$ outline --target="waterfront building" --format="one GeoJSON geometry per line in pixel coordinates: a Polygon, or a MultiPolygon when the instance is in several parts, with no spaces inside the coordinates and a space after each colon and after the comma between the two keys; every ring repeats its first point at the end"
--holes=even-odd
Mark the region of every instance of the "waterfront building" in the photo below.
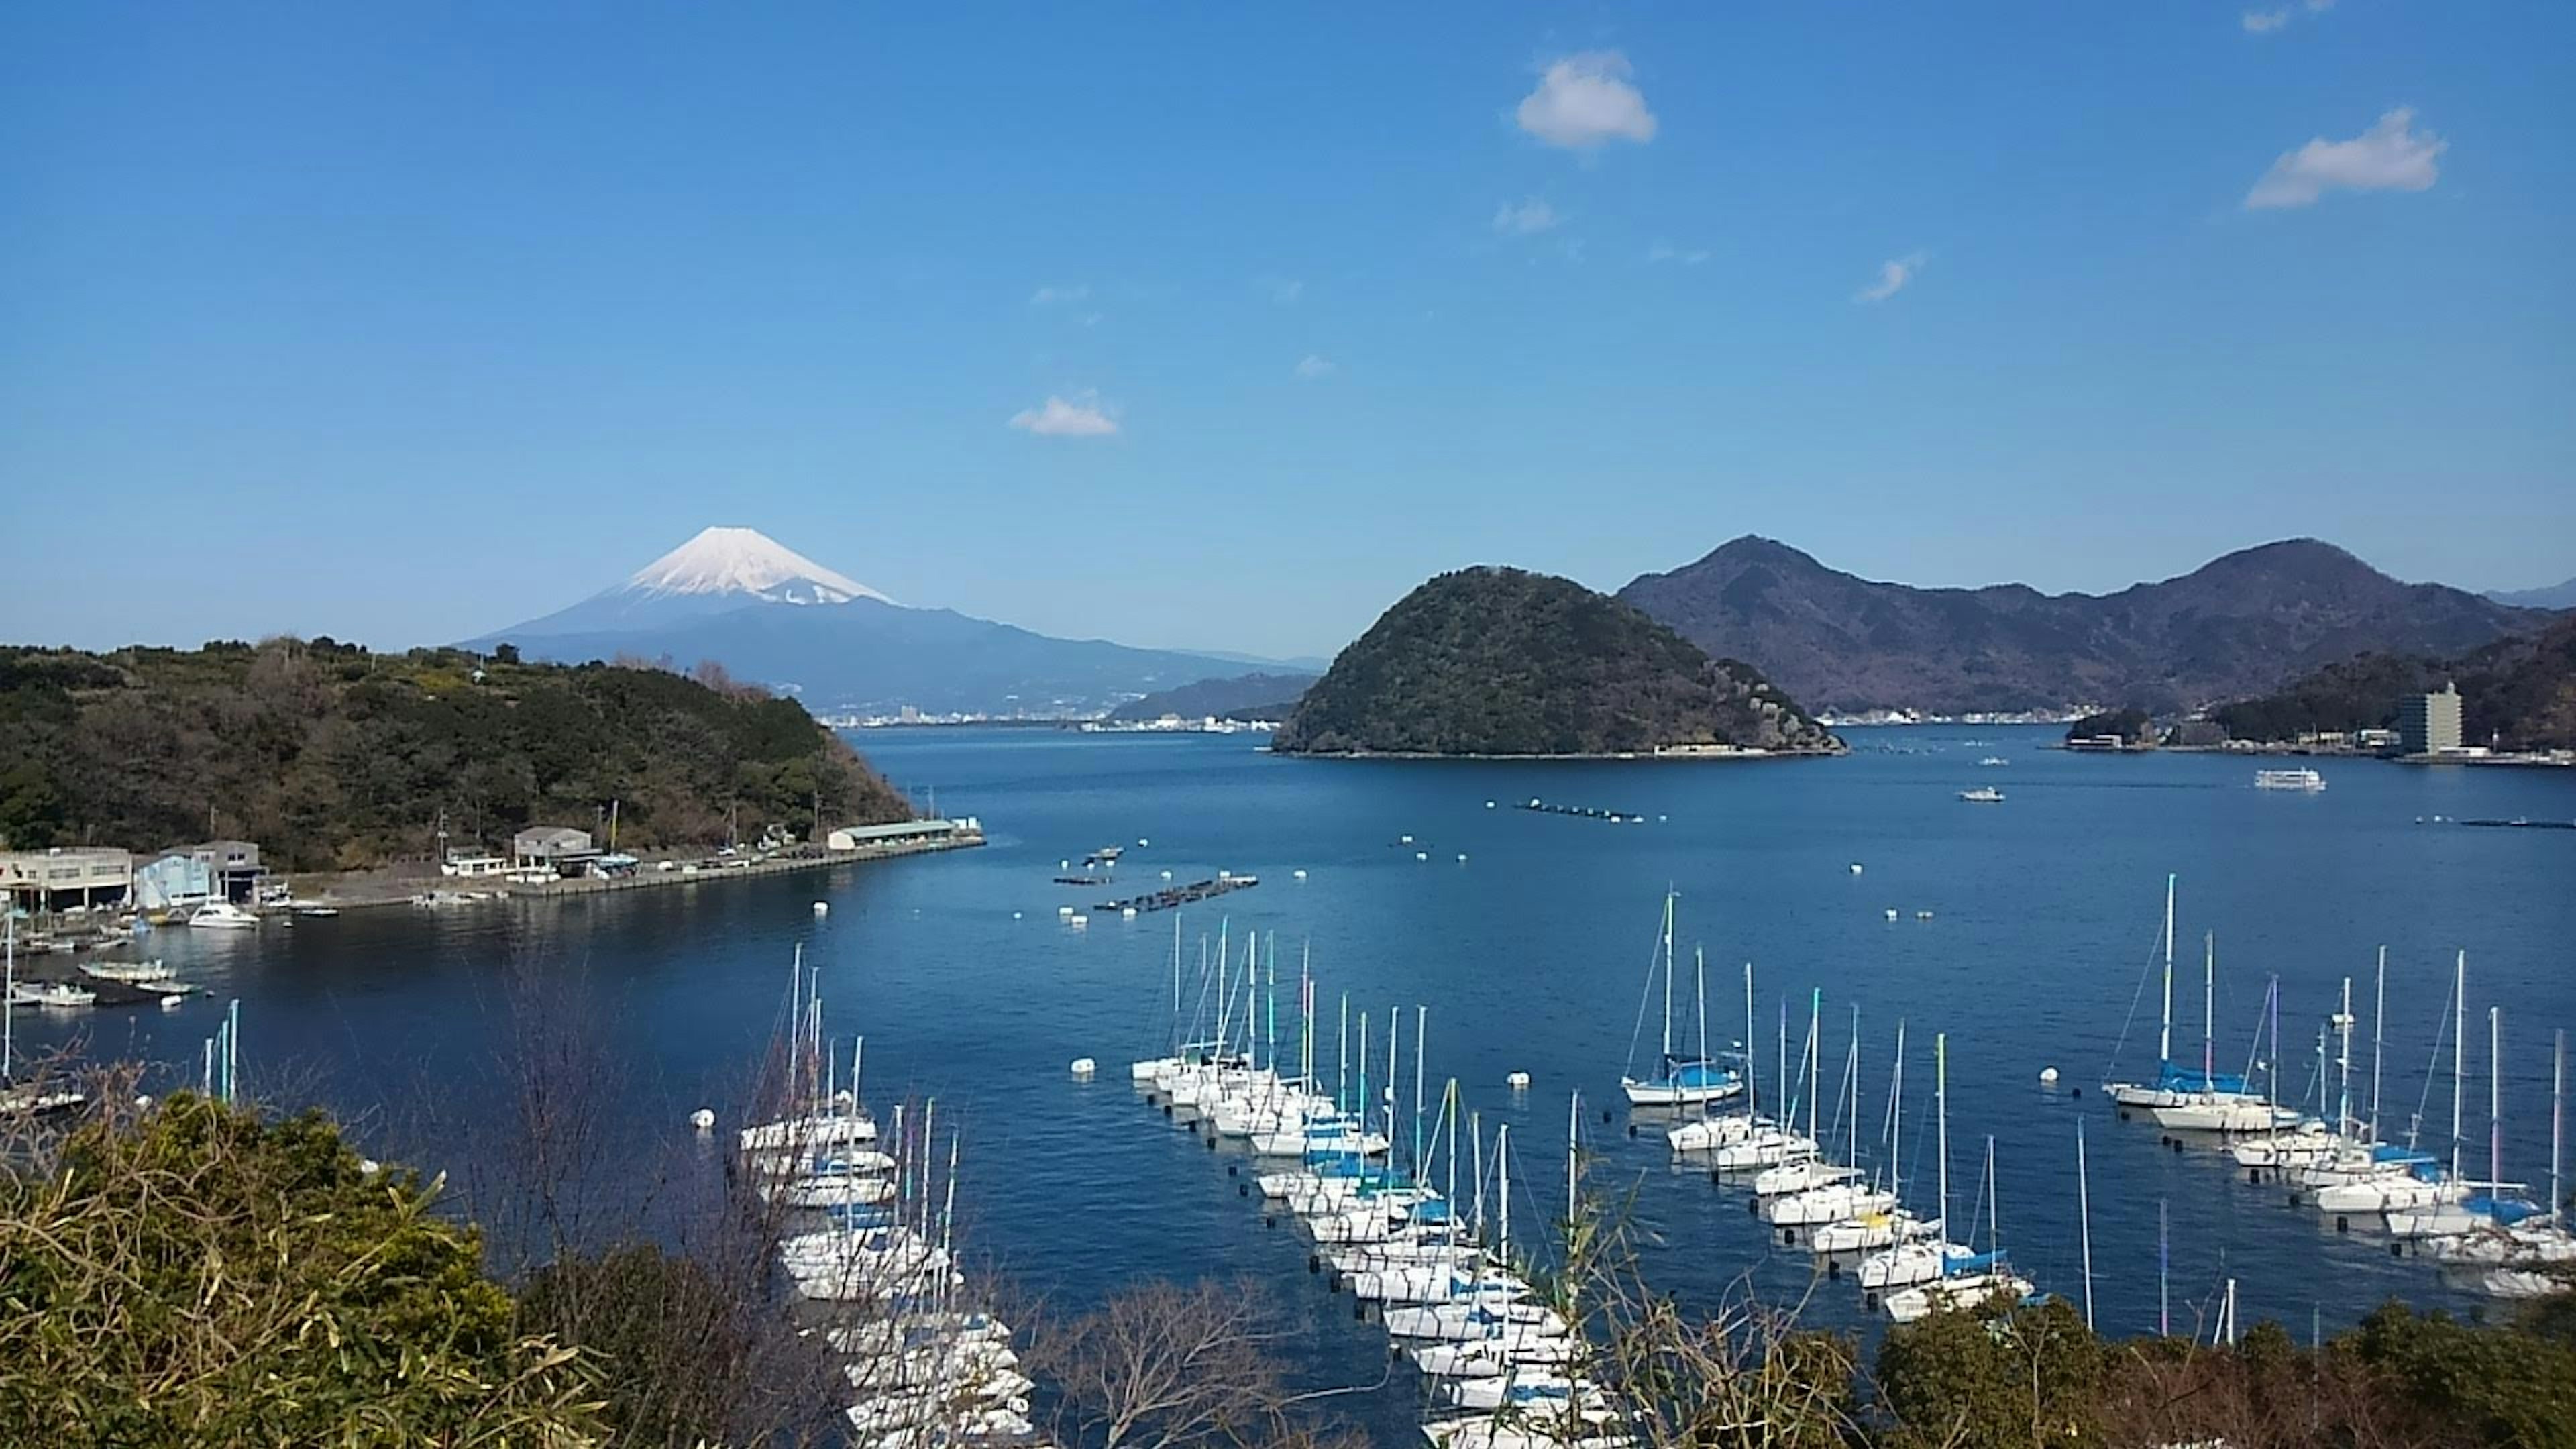
{"type": "Polygon", "coordinates": [[[940,845],[962,843],[969,837],[980,839],[982,833],[979,821],[972,817],[957,820],[941,819],[919,820],[880,825],[839,827],[830,831],[825,842],[829,851],[842,852],[898,846],[940,845]]]}
{"type": "Polygon", "coordinates": [[[2439,692],[2408,697],[2401,702],[2397,733],[2399,753],[2406,755],[2429,755],[2457,753],[2462,747],[2462,702],[2454,684],[2448,680],[2439,692]]]}
{"type": "Polygon", "coordinates": [[[253,901],[266,874],[258,843],[241,840],[214,840],[185,848],[188,853],[203,863],[209,879],[210,889],[215,897],[237,903],[253,901]]]}
{"type": "Polygon", "coordinates": [[[209,862],[186,849],[173,849],[162,854],[134,871],[134,903],[138,909],[149,912],[166,912],[191,908],[213,898],[213,877],[209,862]]]}
{"type": "Polygon", "coordinates": [[[0,852],[0,888],[10,909],[37,913],[127,905],[133,897],[134,870],[131,853],[123,849],[70,847],[41,850],[0,852]]]}
{"type": "Polygon", "coordinates": [[[601,855],[590,833],[576,828],[556,826],[533,826],[515,833],[512,846],[512,868],[514,872],[541,872],[550,870],[560,876],[568,877],[586,874],[601,855]]]}

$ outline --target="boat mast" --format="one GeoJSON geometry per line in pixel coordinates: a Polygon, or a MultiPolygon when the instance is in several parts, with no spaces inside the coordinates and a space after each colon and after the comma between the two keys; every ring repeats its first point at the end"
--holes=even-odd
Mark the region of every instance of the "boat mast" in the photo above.
{"type": "Polygon", "coordinates": [[[1422,1128],[1424,1108],[1427,1014],[1427,1007],[1419,1004],[1416,1009],[1417,1033],[1416,1076],[1414,1099],[1414,1138],[1413,1161],[1417,1180],[1424,1175],[1422,1128]]]}
{"type": "Polygon", "coordinates": [[[2158,1238],[2159,1260],[2159,1337],[2170,1338],[2169,1270],[2170,1264],[2168,1210],[2167,1200],[2160,1198],[2158,1208],[2159,1234],[2158,1238]]]}
{"type": "Polygon", "coordinates": [[[1708,1046],[1706,1012],[1704,948],[1695,946],[1694,961],[1695,995],[1698,1041],[1698,1057],[1702,1067],[1700,1085],[1705,1089],[1710,1059],[1708,1046]]]}
{"type": "Polygon", "coordinates": [[[1387,1072],[1380,1099],[1388,1129],[1390,1164],[1392,1160],[1392,1146],[1396,1136],[1394,1128],[1394,1107],[1400,1080],[1400,1043],[1399,1034],[1400,1008],[1391,1007],[1387,1032],[1387,1072]]]}
{"type": "Polygon", "coordinates": [[[2501,1142],[2500,1115],[2501,1086],[2500,1007],[2491,1005],[2489,1012],[2490,1038],[2490,1131],[2489,1158],[2490,1192],[2501,1191],[2504,1181],[2500,1162],[2501,1142]]]}
{"type": "Polygon", "coordinates": [[[2465,1032],[2465,950],[2458,952],[2455,969],[2454,1091],[2452,1107],[2450,1176],[2455,1182],[2459,1175],[2462,1128],[2462,1101],[2464,1093],[2464,1058],[2462,1050],[2465,1032]]]}
{"type": "Polygon", "coordinates": [[[0,926],[0,958],[5,958],[5,986],[0,986],[0,1086],[8,1082],[12,1069],[14,1038],[14,963],[15,913],[14,898],[0,899],[0,912],[5,912],[5,926],[0,926]]]}
{"type": "Polygon", "coordinates": [[[2374,1012],[2373,1054],[2371,1077],[2370,1140],[2375,1145],[2380,1141],[2380,1125],[2385,996],[2386,947],[2382,945],[2378,952],[2374,1012]]]}
{"type": "Polygon", "coordinates": [[[2201,1085],[2202,1091],[2214,1097],[2216,1093],[2214,1073],[2214,931],[2205,935],[2204,1014],[2204,1067],[2201,1085]]]}
{"type": "Polygon", "coordinates": [[[1498,1255],[1507,1269],[1510,1264],[1510,1225],[1507,1140],[1509,1123],[1498,1125],[1496,1144],[1496,1182],[1499,1201],[1499,1242],[1498,1255]]]}
{"type": "Polygon", "coordinates": [[[2169,1065],[2171,1060],[2170,1038],[2172,1018],[2174,915],[2176,876],[2169,872],[2164,918],[2163,943],[2163,986],[2159,1046],[2160,1065],[2169,1065]]]}
{"type": "Polygon", "coordinates": [[[2348,1135],[2352,1120],[2351,1091],[2351,1039],[2355,1020],[2351,1007],[2352,980],[2347,974],[2342,980],[2342,1007],[2335,1020],[2340,1036],[2339,1058],[2340,1082],[2335,1133],[2339,1138],[2348,1135]]]}
{"type": "Polygon", "coordinates": [[[1946,1088],[1946,1033],[1936,1034],[1936,1098],[1938,1181],[1938,1204],[1942,1226],[1941,1242],[1950,1242],[1949,1205],[1949,1178],[1947,1141],[1946,1088]]]}
{"type": "Polygon", "coordinates": [[[2563,1224],[2564,1211],[2561,1182],[2561,1163],[2563,1140],[2563,1120],[2562,1116],[2566,1035],[2562,1027],[2555,1033],[2551,1126],[2550,1215],[2563,1224]]]}
{"type": "Polygon", "coordinates": [[[1674,904],[1677,893],[1668,886],[1663,915],[1662,946],[1664,961],[1663,981],[1662,1068],[1668,1075],[1672,1051],[1671,1037],[1673,1006],[1674,945],[1674,904]]]}
{"type": "Polygon", "coordinates": [[[1818,1110],[1820,1093],[1820,1025],[1821,987],[1811,989],[1811,1018],[1808,1036],[1808,1058],[1804,1090],[1807,1098],[1809,1113],[1808,1139],[1813,1142],[1818,1130],[1818,1110]]]}
{"type": "Polygon", "coordinates": [[[1860,1009],[1855,1003],[1852,1014],[1851,1042],[1848,1054],[1847,1073],[1849,1080],[1849,1118],[1847,1132],[1847,1165],[1857,1172],[1859,1165],[1857,1134],[1861,1091],[1860,1074],[1860,1009]]]}
{"type": "Polygon", "coordinates": [[[1314,1005],[1311,975],[1311,944],[1309,940],[1301,950],[1300,977],[1300,1009],[1301,1013],[1300,1050],[1300,1075],[1308,1091],[1313,1089],[1314,1057],[1313,1027],[1314,1023],[1314,1005]]]}
{"type": "Polygon", "coordinates": [[[2079,1116],[2077,1120],[2076,1145],[2079,1193],[2079,1215],[2084,1293],[2084,1307],[2088,1333],[2094,1329],[2094,1305],[2092,1261],[2089,1220],[2089,1177],[2087,1168],[2083,1119],[2079,1116]]]}
{"type": "Polygon", "coordinates": [[[1338,1109],[1346,1113],[1349,1109],[1349,1020],[1348,995],[1345,991],[1340,998],[1340,1024],[1338,1029],[1336,1098],[1338,1109]]]}
{"type": "Polygon", "coordinates": [[[1754,1035],[1755,1001],[1752,961],[1748,960],[1744,967],[1746,1035],[1743,1041],[1743,1062],[1746,1080],[1745,1085],[1746,1116],[1749,1124],[1757,1114],[1757,1074],[1754,1068],[1751,1043],[1754,1035]]]}
{"type": "Polygon", "coordinates": [[[1902,1207],[1901,1174],[1902,1155],[1901,1140],[1903,1072],[1906,1025],[1901,1018],[1897,1034],[1896,1059],[1891,1078],[1891,1107],[1889,1169],[1889,1188],[1891,1196],[1897,1199],[1897,1206],[1902,1207]]]}

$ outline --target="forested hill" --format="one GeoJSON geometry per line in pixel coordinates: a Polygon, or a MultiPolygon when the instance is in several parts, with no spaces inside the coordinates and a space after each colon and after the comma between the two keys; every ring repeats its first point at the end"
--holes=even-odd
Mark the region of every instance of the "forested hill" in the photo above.
{"type": "Polygon", "coordinates": [[[2403,654],[2368,654],[2319,670],[2275,694],[2225,705],[2211,712],[2234,739],[2287,742],[2304,733],[2394,727],[2402,698],[2454,683],[2462,695],[2463,742],[2474,745],[2498,744],[2507,749],[2576,749],[2576,616],[2567,616],[2539,636],[2505,639],[2450,660],[2403,654]]]}
{"type": "Polygon", "coordinates": [[[1509,568],[1479,567],[1434,577],[1393,606],[1314,683],[1272,742],[1284,753],[1581,754],[1640,752],[1671,745],[1724,744],[1780,750],[1836,750],[1840,744],[1749,666],[1710,658],[1677,634],[1628,606],[1571,581],[1509,568]]]}
{"type": "Polygon", "coordinates": [[[793,701],[735,685],[713,670],[697,680],[652,667],[526,665],[445,649],[390,655],[320,640],[210,644],[200,651],[133,648],[106,654],[0,647],[0,837],[15,848],[91,843],[145,850],[218,836],[259,842],[271,863],[293,869],[357,868],[433,854],[442,813],[451,845],[507,846],[512,831],[535,822],[592,829],[601,810],[619,801],[621,849],[674,847],[723,841],[730,825],[748,840],[774,821],[807,835],[818,811],[826,825],[908,819],[909,805],[854,752],[793,701]]]}

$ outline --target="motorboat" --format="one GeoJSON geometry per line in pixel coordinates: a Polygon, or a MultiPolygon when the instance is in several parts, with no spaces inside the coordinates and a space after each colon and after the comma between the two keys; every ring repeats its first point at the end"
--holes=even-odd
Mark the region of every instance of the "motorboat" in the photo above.
{"type": "Polygon", "coordinates": [[[2286,769],[2263,769],[2256,772],[2254,783],[2257,789],[2311,793],[2322,792],[2326,787],[2325,778],[2314,768],[2301,767],[2286,769]]]}
{"type": "Polygon", "coordinates": [[[2006,797],[2001,790],[1991,786],[1984,786],[1958,792],[1958,800],[1970,803],[2003,803],[2006,797]]]}
{"type": "Polygon", "coordinates": [[[254,929],[260,924],[261,919],[257,914],[229,901],[211,900],[196,908],[186,919],[185,924],[196,929],[254,929]]]}
{"type": "Polygon", "coordinates": [[[91,1006],[96,1000],[96,993],[67,982],[37,981],[20,981],[14,987],[10,996],[11,1004],[34,1007],[73,1008],[91,1006]]]}

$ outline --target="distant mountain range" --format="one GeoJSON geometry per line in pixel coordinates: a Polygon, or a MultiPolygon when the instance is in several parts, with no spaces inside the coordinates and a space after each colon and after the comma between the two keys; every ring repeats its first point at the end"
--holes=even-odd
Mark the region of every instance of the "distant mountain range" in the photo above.
{"type": "Polygon", "coordinates": [[[1640,576],[1617,595],[1714,655],[1745,660],[1813,710],[1847,714],[1880,707],[1954,713],[2041,709],[2083,703],[2171,710],[2260,695],[2318,667],[2371,651],[2454,657],[2506,636],[2536,632],[2552,616],[2442,585],[2402,583],[2323,541],[2297,538],[2231,553],[2182,576],[2101,595],[2046,595],[2017,583],[1973,589],[1923,588],[1861,579],[1772,540],[1747,535],[1673,572],[1640,576]]]}
{"type": "Polygon", "coordinates": [[[909,705],[926,713],[1069,716],[1101,713],[1134,697],[1205,679],[1239,675],[1253,658],[1134,648],[1102,640],[1067,640],[942,609],[912,608],[747,528],[712,527],[607,591],[555,612],[466,642],[487,651],[509,642],[526,658],[562,662],[666,659],[684,668],[713,660],[735,676],[794,693],[816,712],[894,713],[909,705]]]}
{"type": "Polygon", "coordinates": [[[1257,672],[1229,678],[1203,680],[1150,694],[1115,709],[1111,718],[1127,722],[1150,722],[1168,716],[1191,720],[1215,717],[1256,717],[1274,722],[1283,719],[1316,678],[1312,675],[1257,672]]]}
{"type": "Polygon", "coordinates": [[[2576,577],[2553,586],[2516,591],[2488,591],[2486,596],[2494,601],[2516,607],[2558,610],[2576,609],[2576,577]]]}

